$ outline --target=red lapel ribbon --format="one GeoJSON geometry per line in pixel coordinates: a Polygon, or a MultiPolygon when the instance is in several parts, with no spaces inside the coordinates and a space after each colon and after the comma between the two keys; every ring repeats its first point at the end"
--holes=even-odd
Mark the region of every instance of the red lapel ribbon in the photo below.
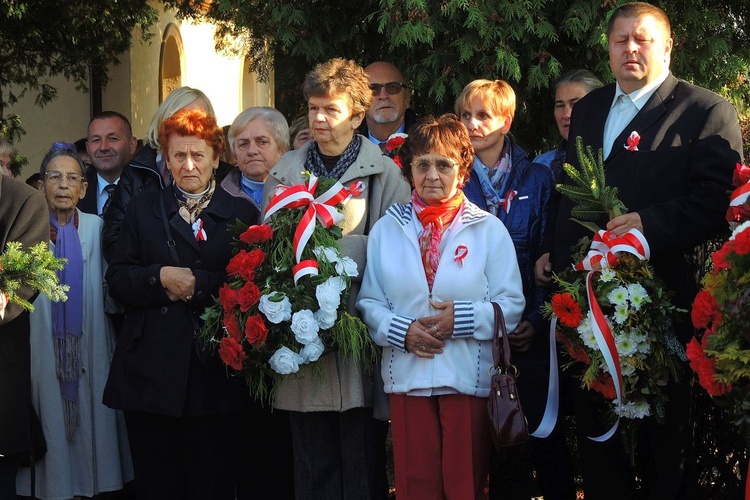
{"type": "MultiPolygon", "coordinates": [[[[589,270],[586,279],[587,295],[590,307],[589,316],[597,344],[603,355],[608,371],[614,382],[618,407],[622,406],[622,393],[623,381],[619,356],[616,346],[614,336],[595,296],[592,280],[594,273],[602,269],[602,259],[609,268],[617,267],[619,256],[622,252],[630,253],[642,260],[650,259],[650,251],[647,241],[641,232],[636,229],[631,229],[622,236],[618,236],[608,231],[600,230],[595,235],[588,253],[585,258],[573,267],[577,270],[589,270]]],[[[612,427],[603,435],[596,437],[589,437],[592,441],[603,442],[612,437],[617,429],[620,419],[619,415],[612,427]]]]}
{"type": "Polygon", "coordinates": [[[206,233],[203,227],[203,221],[199,217],[192,225],[193,232],[195,237],[197,241],[207,241],[206,233]]]}
{"type": "Polygon", "coordinates": [[[266,210],[264,221],[282,208],[290,209],[308,207],[295,231],[293,242],[293,246],[297,263],[293,269],[295,285],[302,276],[319,274],[316,260],[301,260],[303,251],[313,233],[316,219],[327,229],[345,218],[336,208],[337,204],[346,202],[351,196],[351,192],[338,182],[315,199],[314,194],[317,187],[318,179],[314,174],[310,174],[309,182],[289,187],[290,186],[279,185],[266,210]]]}
{"type": "Polygon", "coordinates": [[[458,245],[455,251],[455,254],[454,261],[459,263],[461,267],[462,266],[464,265],[464,260],[468,254],[468,247],[465,245],[458,245]]]}
{"type": "Polygon", "coordinates": [[[505,198],[500,200],[499,204],[501,205],[507,214],[511,208],[511,204],[512,200],[516,197],[517,191],[510,189],[506,194],[505,198]]]}

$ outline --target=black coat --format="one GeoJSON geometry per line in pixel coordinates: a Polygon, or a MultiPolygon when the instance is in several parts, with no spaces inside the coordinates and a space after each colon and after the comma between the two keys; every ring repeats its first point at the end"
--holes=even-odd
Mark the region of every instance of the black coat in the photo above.
{"type": "MultiPolygon", "coordinates": [[[[638,212],[651,250],[651,261],[656,272],[677,295],[674,300],[677,306],[688,309],[698,289],[698,284],[694,248],[728,228],[725,216],[728,205],[733,169],[741,158],[742,142],[736,110],[717,94],[669,76],[614,142],[610,155],[605,159],[606,181],[609,186],[618,186],[620,198],[630,212],[638,212]],[[641,135],[637,151],[629,151],[624,146],[632,130],[641,135]]],[[[585,145],[593,146],[595,151],[602,147],[604,125],[616,90],[613,84],[593,91],[577,102],[572,114],[567,157],[568,162],[578,166],[575,150],[576,136],[582,136],[585,145]]],[[[556,223],[555,240],[552,255],[553,270],[558,271],[571,264],[570,247],[581,237],[588,234],[586,229],[569,220],[572,203],[568,198],[562,197],[556,223]]],[[[688,320],[678,328],[682,340],[687,341],[692,333],[688,320]]],[[[602,219],[596,222],[603,229],[607,221],[602,219]]]]}
{"type": "MultiPolygon", "coordinates": [[[[29,314],[17,305],[11,304],[6,308],[4,319],[0,320],[0,455],[6,456],[29,452],[31,448],[30,434],[31,394],[29,322],[29,314]]],[[[4,251],[7,243],[13,241],[20,241],[26,248],[49,240],[49,213],[44,195],[22,182],[3,175],[0,179],[0,251],[4,251]]],[[[36,295],[31,289],[19,290],[20,295],[31,302],[36,295]]]]}
{"type": "Polygon", "coordinates": [[[228,378],[216,354],[205,363],[195,354],[198,341],[193,334],[205,307],[212,304],[220,286],[226,281],[225,268],[231,256],[232,233],[227,229],[238,219],[249,225],[258,223],[259,211],[247,200],[232,197],[217,187],[210,203],[201,215],[208,240],[197,242],[191,228],[180,216],[172,188],[142,195],[136,203],[131,203],[125,216],[116,249],[106,275],[110,293],[128,308],[112,361],[109,378],[104,393],[104,403],[112,408],[173,416],[227,414],[250,409],[252,404],[244,379],[228,378]],[[196,280],[194,296],[189,302],[171,302],[161,284],[159,276],[161,267],[174,265],[167,244],[167,239],[159,198],[164,199],[170,225],[181,267],[191,268],[196,280]]]}

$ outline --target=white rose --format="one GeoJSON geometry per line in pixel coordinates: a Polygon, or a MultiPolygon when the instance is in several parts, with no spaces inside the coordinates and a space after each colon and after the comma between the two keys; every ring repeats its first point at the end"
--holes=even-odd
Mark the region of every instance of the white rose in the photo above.
{"type": "Polygon", "coordinates": [[[258,307],[261,313],[263,313],[270,322],[277,324],[291,319],[292,312],[290,300],[283,294],[279,294],[284,298],[280,301],[274,301],[269,299],[277,293],[261,295],[258,307]]]}
{"type": "Polygon", "coordinates": [[[357,265],[355,261],[349,257],[345,256],[336,262],[335,267],[336,270],[339,275],[344,275],[350,277],[356,277],[359,275],[357,265]]]}
{"type": "Polygon", "coordinates": [[[308,309],[305,309],[293,314],[292,319],[291,330],[295,335],[295,339],[301,344],[306,345],[310,342],[314,341],[318,336],[319,326],[313,315],[312,311],[308,309]]]}
{"type": "Polygon", "coordinates": [[[273,354],[269,360],[269,365],[275,372],[286,375],[287,374],[296,373],[299,369],[299,367],[304,361],[303,357],[286,347],[281,347],[273,354]]]}
{"type": "Polygon", "coordinates": [[[314,313],[314,317],[318,324],[321,329],[326,330],[334,326],[338,315],[336,310],[331,311],[320,309],[314,313]]]}
{"type": "Polygon", "coordinates": [[[309,343],[304,347],[300,353],[301,357],[303,358],[305,363],[308,363],[317,361],[325,350],[325,346],[322,340],[318,337],[317,339],[309,343]]]}
{"type": "Polygon", "coordinates": [[[336,311],[340,304],[340,295],[345,287],[345,283],[341,277],[331,277],[316,287],[316,298],[320,308],[326,310],[327,312],[336,311]]]}
{"type": "Polygon", "coordinates": [[[314,248],[314,254],[319,258],[323,257],[330,263],[335,264],[339,259],[338,251],[332,247],[319,247],[314,248]]]}

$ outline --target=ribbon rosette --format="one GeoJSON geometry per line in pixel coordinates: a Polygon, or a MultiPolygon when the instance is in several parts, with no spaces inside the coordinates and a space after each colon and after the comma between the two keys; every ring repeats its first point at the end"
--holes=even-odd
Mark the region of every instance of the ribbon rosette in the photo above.
{"type": "Polygon", "coordinates": [[[500,200],[500,206],[502,206],[506,213],[509,213],[513,199],[518,195],[517,191],[511,189],[506,193],[505,198],[500,200]]]}
{"type": "Polygon", "coordinates": [[[318,266],[316,261],[312,259],[301,261],[302,253],[314,230],[316,218],[327,229],[345,218],[336,208],[337,204],[346,202],[351,197],[351,193],[338,181],[330,188],[318,197],[314,196],[318,182],[318,177],[311,173],[308,182],[289,187],[281,185],[277,189],[266,210],[264,221],[282,208],[290,209],[308,207],[294,232],[293,247],[297,264],[293,269],[294,280],[295,284],[304,275],[318,275],[318,266]]]}
{"type": "MultiPolygon", "coordinates": [[[[619,255],[624,252],[630,253],[642,260],[650,260],[650,251],[647,241],[641,232],[636,229],[632,229],[621,236],[617,236],[608,231],[601,230],[595,234],[589,251],[585,258],[574,266],[577,271],[587,270],[586,284],[587,296],[590,307],[589,316],[597,344],[602,353],[606,363],[608,371],[614,382],[618,407],[622,407],[622,395],[623,379],[619,357],[614,337],[604,314],[595,296],[592,280],[594,273],[601,270],[603,262],[609,267],[617,267],[619,255]]],[[[590,437],[593,441],[601,442],[605,441],[611,437],[617,429],[620,417],[618,412],[617,419],[610,430],[598,437],[590,437]]]]}
{"type": "Polygon", "coordinates": [[[468,247],[462,244],[456,247],[454,261],[459,263],[460,267],[464,265],[464,260],[468,254],[468,247]]]}
{"type": "Polygon", "coordinates": [[[625,145],[623,146],[629,151],[639,151],[638,146],[641,138],[637,131],[632,131],[629,136],[625,145]]]}

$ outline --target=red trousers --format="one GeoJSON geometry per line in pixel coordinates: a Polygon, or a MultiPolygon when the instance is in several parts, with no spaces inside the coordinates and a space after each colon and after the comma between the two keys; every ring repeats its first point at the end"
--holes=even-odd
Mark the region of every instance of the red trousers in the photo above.
{"type": "Polygon", "coordinates": [[[399,500],[486,499],[491,445],[487,407],[487,399],[455,394],[425,397],[390,394],[392,436],[394,456],[396,496],[399,500]]]}

